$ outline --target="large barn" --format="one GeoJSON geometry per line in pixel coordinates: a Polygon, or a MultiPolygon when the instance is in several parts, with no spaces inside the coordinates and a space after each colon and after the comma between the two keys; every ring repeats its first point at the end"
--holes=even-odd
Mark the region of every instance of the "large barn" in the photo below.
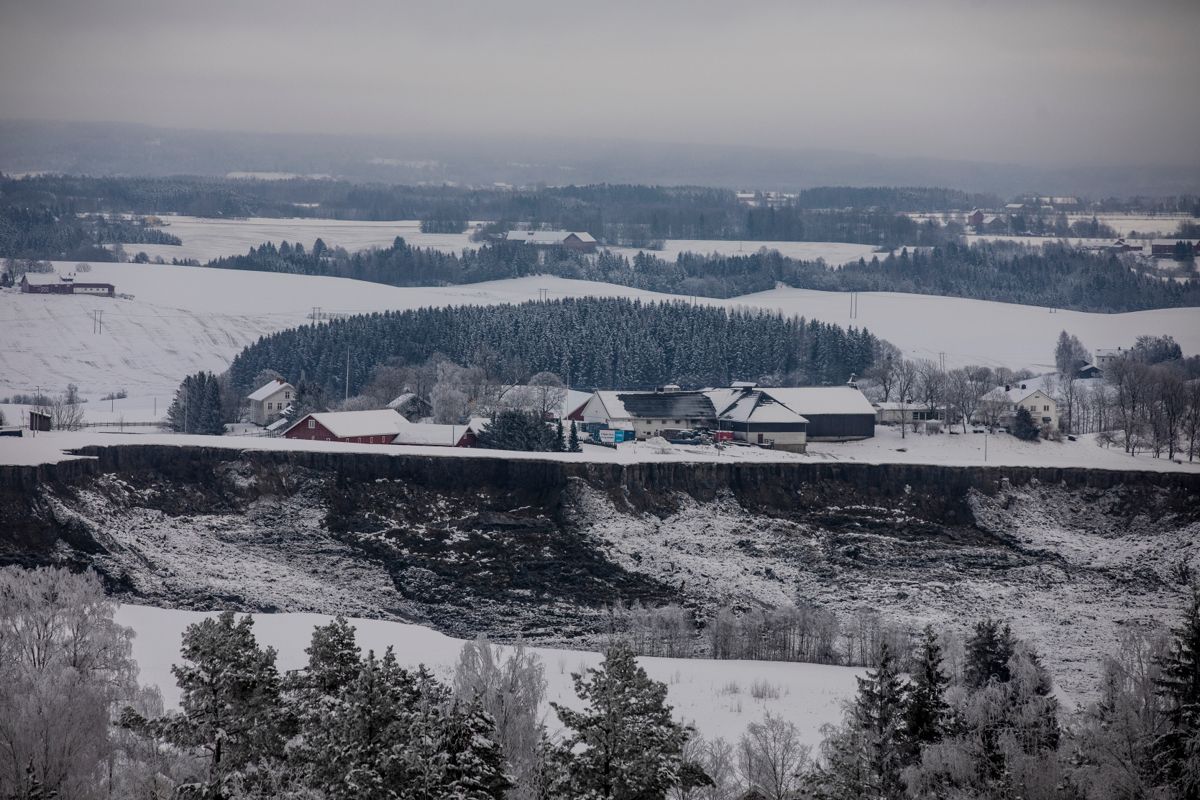
{"type": "Polygon", "coordinates": [[[325,441],[334,441],[364,444],[391,444],[403,428],[411,424],[397,412],[389,409],[356,411],[311,413],[302,417],[282,433],[285,438],[325,441]]]}
{"type": "Polygon", "coordinates": [[[807,420],[807,440],[812,441],[844,441],[873,437],[877,411],[859,389],[853,386],[844,386],[784,388],[761,388],[763,392],[807,420]]]}

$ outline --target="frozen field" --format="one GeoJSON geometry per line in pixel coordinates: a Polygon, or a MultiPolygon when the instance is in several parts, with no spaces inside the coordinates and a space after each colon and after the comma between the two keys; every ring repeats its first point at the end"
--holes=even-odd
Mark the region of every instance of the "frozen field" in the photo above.
{"type": "Polygon", "coordinates": [[[380,222],[298,218],[282,219],[270,218],[216,219],[164,214],[164,231],[179,237],[183,245],[126,244],[125,249],[131,256],[142,250],[152,257],[160,256],[169,263],[173,259],[195,259],[203,263],[218,257],[244,254],[251,248],[269,241],[278,244],[283,241],[302,243],[307,250],[317,238],[322,238],[329,247],[340,246],[352,252],[370,247],[387,247],[397,235],[402,237],[411,245],[451,252],[474,246],[469,239],[469,233],[455,234],[433,234],[420,232],[420,221],[413,220],[380,222]]]}
{"type": "MultiPolygon", "coordinates": [[[[578,296],[629,297],[664,300],[681,298],[616,285],[538,276],[459,286],[405,288],[334,278],[157,265],[95,264],[90,278],[114,283],[118,292],[133,298],[23,295],[14,290],[0,291],[0,322],[6,345],[0,349],[0,396],[48,387],[57,392],[73,381],[89,399],[121,387],[137,398],[169,397],[183,376],[201,369],[221,371],[242,348],[268,333],[307,323],[316,305],[326,314],[467,304],[513,303],[537,299],[544,288],[551,299],[578,296]],[[103,331],[97,333],[93,313],[103,310],[103,331]]],[[[1051,364],[1054,341],[1061,330],[1069,330],[1092,348],[1128,346],[1141,334],[1172,334],[1188,354],[1200,352],[1200,308],[1183,308],[1116,314],[1092,314],[975,300],[895,293],[860,293],[857,319],[850,320],[847,294],[782,288],[726,300],[698,298],[697,302],[734,308],[762,308],[838,324],[862,326],[898,345],[909,358],[935,358],[944,351],[948,367],[972,363],[1000,366],[1045,368],[1051,364]]]]}
{"type": "MultiPolygon", "coordinates": [[[[340,246],[352,252],[370,247],[386,247],[399,235],[410,245],[452,252],[475,248],[479,245],[470,241],[470,231],[460,234],[421,233],[418,220],[374,222],[300,218],[282,219],[268,218],[216,219],[164,214],[164,231],[180,237],[182,246],[138,244],[124,245],[130,256],[142,250],[152,257],[160,256],[165,260],[191,258],[204,263],[218,257],[243,254],[264,242],[299,241],[307,248],[320,236],[328,246],[340,246]]],[[[839,265],[864,257],[869,258],[874,249],[871,245],[824,242],[727,241],[723,240],[665,240],[663,250],[647,251],[660,258],[673,262],[680,252],[729,255],[752,254],[762,248],[774,249],[789,257],[808,260],[824,259],[828,264],[839,265]]],[[[635,248],[610,248],[631,258],[639,251],[635,248]]]]}
{"type": "MultiPolygon", "coordinates": [[[[719,661],[700,659],[640,658],[640,662],[651,678],[668,684],[668,701],[674,708],[675,717],[694,724],[705,738],[723,737],[735,743],[748,723],[759,721],[768,710],[797,724],[804,743],[815,747],[820,741],[820,726],[841,721],[841,703],[854,695],[861,670],[834,666],[758,661],[719,661]],[[756,683],[769,684],[780,696],[772,699],[754,699],[750,687],[756,683]]],[[[141,670],[140,682],[159,685],[168,706],[177,706],[180,696],[169,667],[179,661],[180,639],[186,626],[212,614],[122,604],[116,613],[117,622],[135,629],[133,654],[141,670]]],[[[442,680],[451,680],[463,642],[422,627],[389,621],[354,619],[359,647],[379,654],[392,645],[401,664],[412,667],[423,663],[442,680]]],[[[326,624],[332,617],[315,614],[255,614],[254,633],[259,643],[277,649],[277,665],[281,671],[301,668],[308,661],[303,649],[308,646],[314,626],[326,624]]],[[[598,665],[602,657],[598,653],[547,648],[530,648],[543,662],[547,686],[543,716],[550,730],[558,730],[558,720],[547,704],[552,701],[577,709],[582,705],[574,693],[570,674],[598,665]]]]}
{"type": "MultiPolygon", "coordinates": [[[[783,256],[800,260],[812,260],[823,259],[827,264],[838,266],[863,258],[870,260],[876,249],[873,245],[829,242],[730,241],[726,240],[665,240],[663,250],[645,250],[649,254],[669,262],[674,262],[680,253],[687,252],[705,255],[714,254],[725,256],[750,255],[762,249],[779,251],[783,256]]],[[[613,247],[609,249],[613,252],[622,254],[631,259],[640,251],[636,248],[613,247]]]]}

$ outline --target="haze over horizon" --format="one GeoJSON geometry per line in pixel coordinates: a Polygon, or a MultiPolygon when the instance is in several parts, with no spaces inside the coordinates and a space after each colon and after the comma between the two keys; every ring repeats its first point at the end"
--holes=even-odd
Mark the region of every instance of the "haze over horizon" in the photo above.
{"type": "Polygon", "coordinates": [[[1200,107],[1193,100],[1200,77],[1200,3],[1162,0],[1136,5],[1121,2],[1007,3],[920,1],[903,5],[870,0],[833,4],[765,2],[747,7],[665,0],[648,7],[623,0],[595,9],[578,4],[521,0],[509,3],[454,2],[405,7],[376,0],[354,3],[354,13],[309,0],[148,6],[135,0],[7,4],[0,13],[0,107],[6,117],[79,121],[116,120],[185,129],[422,137],[604,139],[869,153],[876,155],[1054,166],[1200,164],[1200,107]]]}

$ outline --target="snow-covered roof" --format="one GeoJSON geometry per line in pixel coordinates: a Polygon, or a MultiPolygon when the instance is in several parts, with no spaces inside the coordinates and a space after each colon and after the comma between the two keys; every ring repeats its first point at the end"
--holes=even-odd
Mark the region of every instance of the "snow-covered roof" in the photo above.
{"type": "Polygon", "coordinates": [[[984,395],[984,399],[1005,399],[1009,402],[1015,404],[1022,402],[1029,397],[1040,391],[1046,393],[1042,387],[1027,382],[1020,384],[996,387],[984,395]]]}
{"type": "Polygon", "coordinates": [[[761,392],[752,392],[746,394],[718,416],[721,421],[737,423],[808,423],[806,418],[761,392]]]}
{"type": "Polygon", "coordinates": [[[507,231],[505,238],[510,241],[522,241],[529,244],[542,245],[549,245],[560,244],[573,235],[585,243],[595,243],[596,239],[590,234],[586,232],[558,230],[539,230],[535,231],[521,230],[507,231]]]}
{"type": "Polygon", "coordinates": [[[290,384],[280,379],[276,379],[265,384],[248,395],[249,401],[263,401],[284,388],[293,388],[290,384]]]}
{"type": "Polygon", "coordinates": [[[875,414],[875,409],[859,389],[851,386],[832,386],[830,387],[762,388],[760,390],[797,413],[809,417],[816,415],[849,414],[875,414]]]}
{"type": "Polygon", "coordinates": [[[391,434],[399,433],[403,428],[412,424],[395,411],[388,409],[335,412],[319,412],[306,415],[289,428],[299,425],[310,416],[336,436],[340,438],[391,434]]]}
{"type": "Polygon", "coordinates": [[[401,394],[385,405],[387,408],[395,410],[399,409],[411,402],[416,397],[415,393],[407,392],[401,394]]]}
{"type": "Polygon", "coordinates": [[[404,425],[397,433],[391,444],[401,445],[417,445],[456,446],[465,434],[473,429],[468,425],[459,425],[420,423],[404,425]]]}
{"type": "Polygon", "coordinates": [[[282,417],[266,426],[265,430],[272,432],[278,431],[290,425],[289,421],[286,417],[282,417]]]}
{"type": "Polygon", "coordinates": [[[623,392],[603,390],[598,390],[593,394],[603,406],[609,419],[630,419],[631,416],[620,399],[618,395],[625,395],[634,394],[631,392],[623,392]]]}
{"type": "Polygon", "coordinates": [[[64,278],[56,272],[35,273],[28,272],[23,274],[23,279],[30,285],[40,286],[47,285],[56,285],[66,282],[74,282],[69,279],[64,278]]]}
{"type": "Polygon", "coordinates": [[[749,393],[740,388],[718,388],[705,390],[705,393],[708,397],[718,415],[723,415],[728,409],[749,393]]]}

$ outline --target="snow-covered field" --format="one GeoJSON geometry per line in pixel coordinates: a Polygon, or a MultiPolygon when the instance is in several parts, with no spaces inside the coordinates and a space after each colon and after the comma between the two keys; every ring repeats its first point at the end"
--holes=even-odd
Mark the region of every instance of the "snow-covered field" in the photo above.
{"type": "Polygon", "coordinates": [[[1007,434],[909,434],[903,440],[897,427],[877,426],[875,439],[844,443],[814,442],[805,454],[762,449],[750,446],[730,446],[718,450],[712,446],[662,445],[646,442],[631,442],[612,448],[586,445],[581,453],[543,453],[421,446],[366,445],[252,436],[206,436],[159,433],[120,432],[110,429],[70,432],[59,431],[0,438],[0,464],[29,465],[51,463],[78,458],[68,451],[91,445],[152,445],[217,447],[241,450],[262,450],[377,453],[387,455],[414,455],[456,458],[502,458],[518,460],[557,460],[582,463],[706,462],[726,463],[831,461],[865,463],[927,463],[954,466],[1017,466],[1084,467],[1096,469],[1200,472],[1200,462],[1176,462],[1142,453],[1132,457],[1117,447],[1099,447],[1092,435],[1081,436],[1076,442],[1023,442],[1007,434]]]}
{"type": "MultiPolygon", "coordinates": [[[[768,710],[797,724],[804,744],[818,745],[821,725],[840,721],[842,701],[853,696],[861,670],[824,665],[755,661],[719,661],[700,659],[640,658],[640,662],[651,678],[668,684],[668,699],[677,718],[693,723],[705,738],[723,737],[734,742],[750,722],[759,721],[768,710]],[[756,683],[779,696],[756,698],[750,693],[756,683]]],[[[117,622],[135,629],[133,654],[141,670],[140,682],[159,686],[169,707],[177,705],[180,696],[169,667],[179,661],[180,638],[186,626],[214,614],[122,604],[116,613],[117,622]]],[[[353,619],[360,648],[380,653],[392,645],[401,664],[414,667],[423,663],[442,680],[450,680],[463,642],[417,625],[377,620],[353,619]]],[[[255,615],[254,633],[260,644],[275,647],[280,670],[301,669],[313,627],[329,622],[329,615],[285,613],[255,615]]],[[[570,673],[596,666],[602,657],[593,652],[531,647],[544,664],[547,686],[544,718],[551,730],[560,728],[548,702],[579,708],[581,704],[574,694],[570,673]]]]}
{"type": "MultiPolygon", "coordinates": [[[[421,233],[418,220],[378,221],[354,221],[304,218],[268,218],[216,219],[179,215],[163,215],[163,230],[181,238],[182,245],[125,244],[126,253],[146,252],[151,258],[161,256],[167,263],[174,259],[196,259],[203,263],[218,257],[243,254],[264,242],[301,242],[307,249],[320,236],[328,246],[340,246],[352,252],[370,247],[386,247],[399,235],[410,245],[452,252],[475,248],[479,245],[470,241],[470,231],[459,234],[421,233]]],[[[702,240],[665,240],[663,249],[647,252],[671,262],[682,252],[729,255],[751,254],[763,247],[778,250],[785,256],[807,260],[824,259],[828,264],[837,265],[869,256],[874,248],[870,245],[829,242],[793,242],[702,240]]],[[[632,259],[638,248],[610,248],[632,259]]]]}
{"type": "Polygon", "coordinates": [[[317,238],[322,238],[329,247],[340,246],[352,252],[370,247],[387,247],[397,235],[411,245],[453,252],[475,247],[470,241],[469,234],[433,234],[420,232],[420,221],[410,220],[378,222],[299,218],[268,218],[216,219],[177,215],[163,215],[164,231],[180,238],[183,245],[125,244],[125,250],[131,255],[144,251],[153,258],[159,256],[169,263],[173,259],[196,259],[203,263],[218,257],[244,254],[251,248],[269,241],[278,244],[283,241],[299,242],[309,249],[317,238]]]}
{"type": "MultiPolygon", "coordinates": [[[[836,267],[863,257],[869,261],[876,249],[873,245],[830,242],[735,241],[725,240],[672,240],[665,240],[662,250],[646,250],[651,255],[672,263],[680,253],[687,252],[704,255],[716,254],[723,256],[752,255],[761,249],[776,250],[786,257],[802,260],[822,260],[836,267]]],[[[614,247],[608,249],[632,259],[640,250],[636,248],[614,247]]]]}
{"type": "MultiPolygon", "coordinates": [[[[6,344],[0,350],[0,396],[49,387],[56,392],[74,381],[90,400],[119,387],[140,397],[169,397],[183,376],[201,369],[222,371],[239,351],[265,334],[307,323],[315,306],[325,314],[468,304],[513,303],[536,299],[544,289],[550,298],[589,296],[674,300],[681,298],[617,285],[539,276],[449,287],[392,287],[346,279],[162,265],[95,264],[88,277],[114,283],[121,298],[25,295],[13,290],[0,291],[0,323],[6,344]],[[97,333],[94,312],[103,311],[103,331],[97,333]]],[[[839,324],[865,327],[898,345],[909,358],[936,358],[943,352],[948,367],[971,363],[1016,367],[1051,367],[1054,340],[1066,329],[1092,347],[1129,346],[1139,334],[1172,334],[1186,353],[1200,352],[1200,308],[1182,308],[1115,314],[1097,314],[967,299],[896,293],[860,293],[857,318],[850,320],[848,294],[780,288],[726,300],[699,298],[696,302],[733,308],[762,308],[839,324]]]]}

